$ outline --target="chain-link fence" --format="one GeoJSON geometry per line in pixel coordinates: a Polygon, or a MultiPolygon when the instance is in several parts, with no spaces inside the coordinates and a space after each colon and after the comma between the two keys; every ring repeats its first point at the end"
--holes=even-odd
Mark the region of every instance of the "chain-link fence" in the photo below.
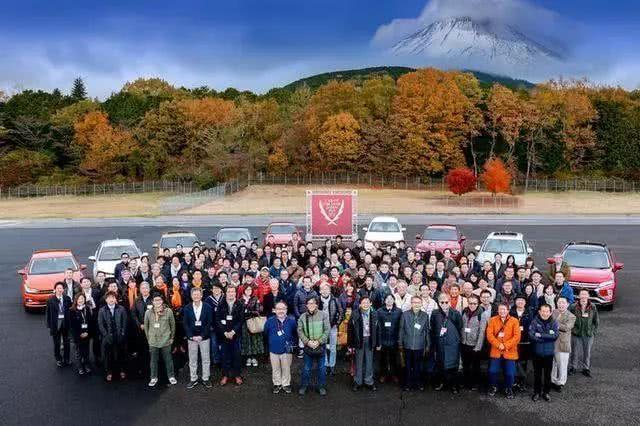
{"type": "Polygon", "coordinates": [[[69,185],[54,185],[50,186],[36,185],[25,185],[7,188],[0,186],[0,199],[37,197],[58,196],[89,196],[112,195],[159,192],[174,193],[191,193],[197,190],[197,186],[193,182],[173,181],[143,181],[139,182],[101,184],[69,185]]]}
{"type": "Polygon", "coordinates": [[[173,213],[203,204],[213,200],[239,191],[247,186],[247,180],[233,179],[227,182],[219,184],[214,187],[205,190],[171,196],[163,200],[160,205],[161,210],[165,213],[173,213]]]}

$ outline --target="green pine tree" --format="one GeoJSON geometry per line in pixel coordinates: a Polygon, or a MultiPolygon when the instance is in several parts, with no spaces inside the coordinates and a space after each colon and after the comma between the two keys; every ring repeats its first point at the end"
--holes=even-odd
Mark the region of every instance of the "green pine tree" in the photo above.
{"type": "Polygon", "coordinates": [[[79,77],[74,80],[73,87],[71,93],[71,98],[75,101],[86,100],[87,96],[86,88],[83,79],[79,77]]]}

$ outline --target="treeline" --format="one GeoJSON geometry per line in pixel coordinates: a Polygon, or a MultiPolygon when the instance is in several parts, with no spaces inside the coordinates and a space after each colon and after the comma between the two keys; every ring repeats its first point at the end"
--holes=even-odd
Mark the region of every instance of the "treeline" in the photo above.
{"type": "Polygon", "coordinates": [[[443,175],[450,169],[467,165],[477,173],[488,158],[501,158],[515,176],[528,177],[539,176],[612,175],[636,179],[640,166],[640,92],[608,87],[597,87],[582,81],[552,81],[527,89],[512,90],[501,85],[481,86],[474,74],[426,68],[405,74],[395,80],[389,76],[377,76],[357,82],[332,81],[313,91],[306,86],[259,95],[230,88],[220,93],[210,88],[177,88],[160,79],[140,79],[128,84],[102,102],[87,98],[84,82],[77,78],[70,93],[25,90],[10,97],[0,95],[0,185],[107,182],[165,178],[191,180],[204,187],[251,170],[275,173],[340,172],[372,172],[384,175],[443,175]]]}

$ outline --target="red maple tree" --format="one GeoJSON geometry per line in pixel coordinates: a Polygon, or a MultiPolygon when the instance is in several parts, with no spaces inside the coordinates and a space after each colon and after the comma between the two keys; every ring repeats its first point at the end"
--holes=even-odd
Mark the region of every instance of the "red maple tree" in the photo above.
{"type": "Polygon", "coordinates": [[[477,179],[472,170],[465,167],[459,167],[449,171],[445,178],[447,184],[450,191],[455,194],[460,196],[466,193],[474,191],[476,188],[477,179]]]}

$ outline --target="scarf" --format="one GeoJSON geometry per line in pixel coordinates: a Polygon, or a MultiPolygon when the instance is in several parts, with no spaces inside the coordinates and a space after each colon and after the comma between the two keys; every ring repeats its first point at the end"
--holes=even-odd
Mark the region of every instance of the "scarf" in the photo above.
{"type": "Polygon", "coordinates": [[[133,310],[135,305],[135,301],[136,301],[138,295],[138,291],[137,287],[132,287],[134,288],[129,287],[128,290],[128,296],[129,306],[130,310],[133,310]]]}
{"type": "Polygon", "coordinates": [[[162,286],[157,286],[156,284],[155,288],[163,292],[165,296],[165,300],[168,300],[168,288],[165,282],[164,284],[163,282],[162,286]]]}
{"type": "Polygon", "coordinates": [[[173,287],[173,293],[171,297],[171,305],[173,309],[178,309],[182,307],[182,299],[181,295],[180,286],[179,284],[174,284],[173,287]]]}

